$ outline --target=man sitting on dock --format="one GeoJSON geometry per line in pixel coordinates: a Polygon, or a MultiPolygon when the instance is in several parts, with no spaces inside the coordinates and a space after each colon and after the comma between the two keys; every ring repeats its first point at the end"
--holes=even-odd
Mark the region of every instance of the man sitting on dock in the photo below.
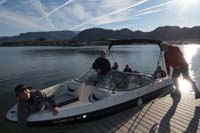
{"type": "Polygon", "coordinates": [[[17,86],[16,86],[15,90],[16,96],[17,96],[19,101],[18,104],[18,115],[17,113],[18,124],[19,128],[18,126],[19,133],[23,133],[27,132],[25,131],[27,124],[27,119],[28,115],[29,115],[34,112],[42,111],[46,109],[51,109],[53,113],[53,115],[57,115],[59,113],[59,109],[56,104],[54,100],[50,98],[49,98],[42,92],[38,90],[30,91],[31,87],[27,87],[26,85],[22,84],[17,86]]]}
{"type": "Polygon", "coordinates": [[[160,46],[161,51],[165,51],[164,52],[165,63],[167,71],[167,75],[170,76],[170,67],[172,67],[173,68],[172,79],[173,80],[175,85],[177,89],[176,91],[179,93],[181,92],[179,90],[177,78],[182,74],[184,79],[188,80],[190,82],[195,93],[195,99],[196,99],[200,98],[200,93],[195,83],[191,78],[189,74],[188,65],[188,64],[185,59],[182,52],[181,51],[178,47],[169,45],[165,43],[161,43],[160,46]]]}

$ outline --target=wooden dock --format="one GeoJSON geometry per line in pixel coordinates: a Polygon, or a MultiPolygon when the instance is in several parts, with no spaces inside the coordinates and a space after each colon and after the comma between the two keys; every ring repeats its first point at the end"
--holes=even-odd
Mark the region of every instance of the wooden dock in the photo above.
{"type": "Polygon", "coordinates": [[[131,132],[140,133],[166,133],[170,132],[175,133],[180,133],[184,132],[189,133],[193,133],[200,132],[200,126],[199,122],[200,116],[200,100],[195,100],[193,94],[187,93],[182,92],[181,96],[172,96],[168,95],[162,98],[156,99],[144,105],[126,110],[120,113],[98,120],[88,123],[82,125],[76,128],[64,131],[64,133],[102,133],[112,132],[121,133],[133,133],[131,132]]]}

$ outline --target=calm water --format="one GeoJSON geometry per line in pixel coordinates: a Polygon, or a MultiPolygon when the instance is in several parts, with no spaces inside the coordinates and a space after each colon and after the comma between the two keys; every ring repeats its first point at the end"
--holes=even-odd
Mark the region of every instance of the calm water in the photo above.
{"type": "MultiPolygon", "coordinates": [[[[2,47],[0,50],[0,110],[0,130],[3,131],[14,133],[16,132],[16,124],[10,123],[5,120],[5,114],[12,105],[15,104],[16,100],[13,90],[16,85],[23,83],[30,85],[34,88],[44,88],[64,81],[68,80],[77,76],[82,72],[86,71],[91,65],[94,60],[99,56],[98,51],[103,48],[108,48],[106,47],[80,47],[82,48],[54,47],[2,47]]],[[[115,60],[119,63],[121,71],[126,64],[130,64],[133,68],[133,69],[138,71],[153,72],[156,66],[159,54],[159,50],[157,46],[153,45],[146,46],[126,46],[116,47],[112,49],[112,54],[108,55],[112,65],[115,60]]],[[[188,45],[180,46],[183,52],[186,59],[190,65],[190,72],[193,79],[200,85],[200,45],[196,45],[188,45]]],[[[189,85],[180,79],[180,83],[182,83],[182,91],[190,92],[188,91],[189,85]]],[[[33,133],[36,130],[32,130],[33,133]]]]}

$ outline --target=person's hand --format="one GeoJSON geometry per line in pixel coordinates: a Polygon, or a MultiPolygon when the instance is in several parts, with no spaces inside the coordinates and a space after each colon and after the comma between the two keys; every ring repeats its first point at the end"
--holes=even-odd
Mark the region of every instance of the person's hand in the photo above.
{"type": "Polygon", "coordinates": [[[60,111],[61,110],[57,107],[55,107],[52,109],[53,115],[57,115],[60,111]]]}
{"type": "Polygon", "coordinates": [[[98,67],[96,70],[99,75],[101,72],[101,71],[98,67]]]}

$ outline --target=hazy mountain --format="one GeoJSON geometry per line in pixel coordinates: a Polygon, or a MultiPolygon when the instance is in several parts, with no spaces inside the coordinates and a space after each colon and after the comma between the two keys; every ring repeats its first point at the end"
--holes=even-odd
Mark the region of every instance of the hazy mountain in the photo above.
{"type": "Polygon", "coordinates": [[[83,41],[90,42],[102,40],[110,38],[115,39],[132,39],[137,38],[156,39],[166,41],[181,41],[196,42],[200,42],[200,26],[193,27],[191,28],[186,28],[188,27],[181,28],[177,26],[166,26],[162,27],[159,27],[154,30],[149,32],[145,32],[137,30],[138,31],[132,31],[128,29],[115,30],[96,28],[88,29],[80,32],[74,31],[59,31],[39,32],[33,32],[23,33],[17,36],[9,37],[0,37],[0,42],[24,41],[31,40],[36,40],[41,39],[49,41],[53,40],[57,41],[62,40],[68,40],[83,41]]]}
{"type": "Polygon", "coordinates": [[[110,30],[98,28],[88,29],[81,32],[75,37],[73,38],[74,40],[83,41],[95,41],[107,38],[120,39],[129,39],[140,38],[155,39],[167,41],[200,41],[200,26],[195,27],[191,28],[185,28],[187,27],[181,28],[177,26],[165,26],[163,27],[159,27],[154,30],[149,32],[135,31],[134,32],[128,29],[116,30],[110,30]]]}
{"type": "Polygon", "coordinates": [[[75,31],[51,31],[47,32],[35,32],[21,33],[20,35],[11,37],[0,37],[0,42],[13,41],[21,41],[32,40],[36,40],[40,38],[45,38],[47,40],[69,40],[76,36],[79,32],[75,31]]]}
{"type": "Polygon", "coordinates": [[[132,33],[133,33],[132,31],[128,29],[116,30],[109,30],[98,28],[91,28],[93,29],[88,29],[81,32],[75,37],[73,38],[74,40],[83,41],[94,41],[103,39],[108,38],[126,39],[131,39],[132,37],[132,33]]]}
{"type": "Polygon", "coordinates": [[[187,28],[186,27],[182,28],[181,28],[177,26],[166,26],[164,27],[160,27],[151,32],[150,32],[148,37],[153,39],[157,39],[171,41],[193,41],[200,40],[200,25],[199,27],[187,28]]]}

